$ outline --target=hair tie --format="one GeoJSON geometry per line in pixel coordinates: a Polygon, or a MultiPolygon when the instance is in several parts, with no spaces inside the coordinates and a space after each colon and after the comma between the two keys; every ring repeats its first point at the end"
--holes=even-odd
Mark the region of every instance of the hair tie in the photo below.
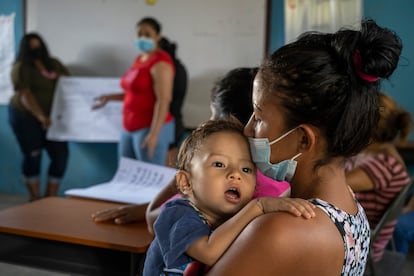
{"type": "Polygon", "coordinates": [[[356,73],[362,79],[368,82],[374,82],[379,80],[380,78],[378,77],[366,74],[361,71],[362,68],[361,63],[361,55],[359,50],[357,49],[356,49],[353,54],[353,61],[356,73]]]}

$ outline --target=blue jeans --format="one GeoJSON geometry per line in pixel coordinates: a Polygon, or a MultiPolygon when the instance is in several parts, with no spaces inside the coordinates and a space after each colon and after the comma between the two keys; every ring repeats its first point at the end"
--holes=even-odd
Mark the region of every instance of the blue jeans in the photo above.
{"type": "Polygon", "coordinates": [[[165,165],[166,158],[170,143],[174,142],[175,123],[176,122],[172,121],[171,122],[164,124],[162,128],[158,137],[158,141],[157,145],[155,149],[153,158],[149,158],[147,151],[147,148],[141,148],[141,143],[142,145],[144,139],[149,132],[149,128],[146,128],[130,132],[125,130],[122,131],[120,140],[118,146],[118,151],[119,157],[126,157],[143,161],[161,165],[165,165]]]}
{"type": "Polygon", "coordinates": [[[398,219],[397,224],[394,231],[394,240],[397,251],[402,252],[400,253],[407,254],[408,252],[410,247],[410,243],[414,242],[414,211],[411,211],[401,215],[398,219]]]}
{"type": "Polygon", "coordinates": [[[10,104],[8,108],[9,116],[9,123],[14,133],[20,148],[23,154],[23,160],[22,169],[24,177],[28,181],[38,181],[40,175],[42,150],[45,149],[50,159],[50,163],[48,171],[49,181],[57,183],[63,176],[66,169],[69,152],[67,142],[51,141],[46,139],[46,131],[42,126],[39,121],[30,114],[17,109],[10,104]]]}

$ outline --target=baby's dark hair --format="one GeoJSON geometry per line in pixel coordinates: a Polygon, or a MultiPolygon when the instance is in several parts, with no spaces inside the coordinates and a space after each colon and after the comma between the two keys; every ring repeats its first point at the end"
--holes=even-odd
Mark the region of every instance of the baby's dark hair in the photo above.
{"type": "Polygon", "coordinates": [[[145,24],[149,25],[155,30],[157,34],[161,33],[162,27],[161,25],[155,18],[151,17],[144,17],[135,25],[137,26],[141,26],[139,25],[145,24]]]}
{"type": "Polygon", "coordinates": [[[304,33],[294,42],[281,47],[263,62],[259,70],[259,77],[262,90],[277,97],[285,116],[286,129],[291,129],[301,124],[310,124],[318,128],[327,141],[327,147],[324,160],[320,160],[321,164],[334,157],[349,157],[359,152],[369,144],[373,136],[373,132],[378,123],[379,116],[378,107],[378,97],[380,82],[379,78],[389,78],[397,66],[402,49],[402,44],[400,39],[393,31],[379,26],[372,20],[364,20],[360,30],[342,29],[333,34],[312,32],[304,33]]]}
{"type": "Polygon", "coordinates": [[[215,133],[220,132],[231,132],[239,134],[246,139],[246,143],[248,143],[247,138],[243,133],[243,126],[240,121],[233,117],[228,118],[230,119],[214,120],[209,120],[203,123],[194,130],[183,142],[179,150],[177,164],[178,169],[188,171],[190,166],[191,161],[196,153],[204,143],[206,139],[215,133]]]}

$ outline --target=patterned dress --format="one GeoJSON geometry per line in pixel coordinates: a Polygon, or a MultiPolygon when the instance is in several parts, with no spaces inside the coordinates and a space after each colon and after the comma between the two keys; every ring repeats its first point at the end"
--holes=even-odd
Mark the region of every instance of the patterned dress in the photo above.
{"type": "Polygon", "coordinates": [[[311,199],[310,201],[326,213],[331,219],[337,228],[343,238],[345,254],[341,275],[347,276],[350,275],[356,276],[364,274],[365,268],[370,246],[370,228],[363,207],[358,202],[358,213],[355,215],[351,215],[337,208],[333,205],[320,199],[311,199]]]}

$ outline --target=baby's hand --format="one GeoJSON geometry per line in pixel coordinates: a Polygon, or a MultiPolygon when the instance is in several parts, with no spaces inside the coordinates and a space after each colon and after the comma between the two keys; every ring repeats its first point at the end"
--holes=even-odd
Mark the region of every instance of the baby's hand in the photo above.
{"type": "Polygon", "coordinates": [[[258,199],[258,203],[262,205],[262,209],[264,213],[274,212],[279,211],[283,211],[288,212],[296,216],[302,216],[307,219],[314,217],[316,215],[314,211],[315,205],[308,201],[304,199],[298,198],[280,198],[264,197],[258,199]]]}

